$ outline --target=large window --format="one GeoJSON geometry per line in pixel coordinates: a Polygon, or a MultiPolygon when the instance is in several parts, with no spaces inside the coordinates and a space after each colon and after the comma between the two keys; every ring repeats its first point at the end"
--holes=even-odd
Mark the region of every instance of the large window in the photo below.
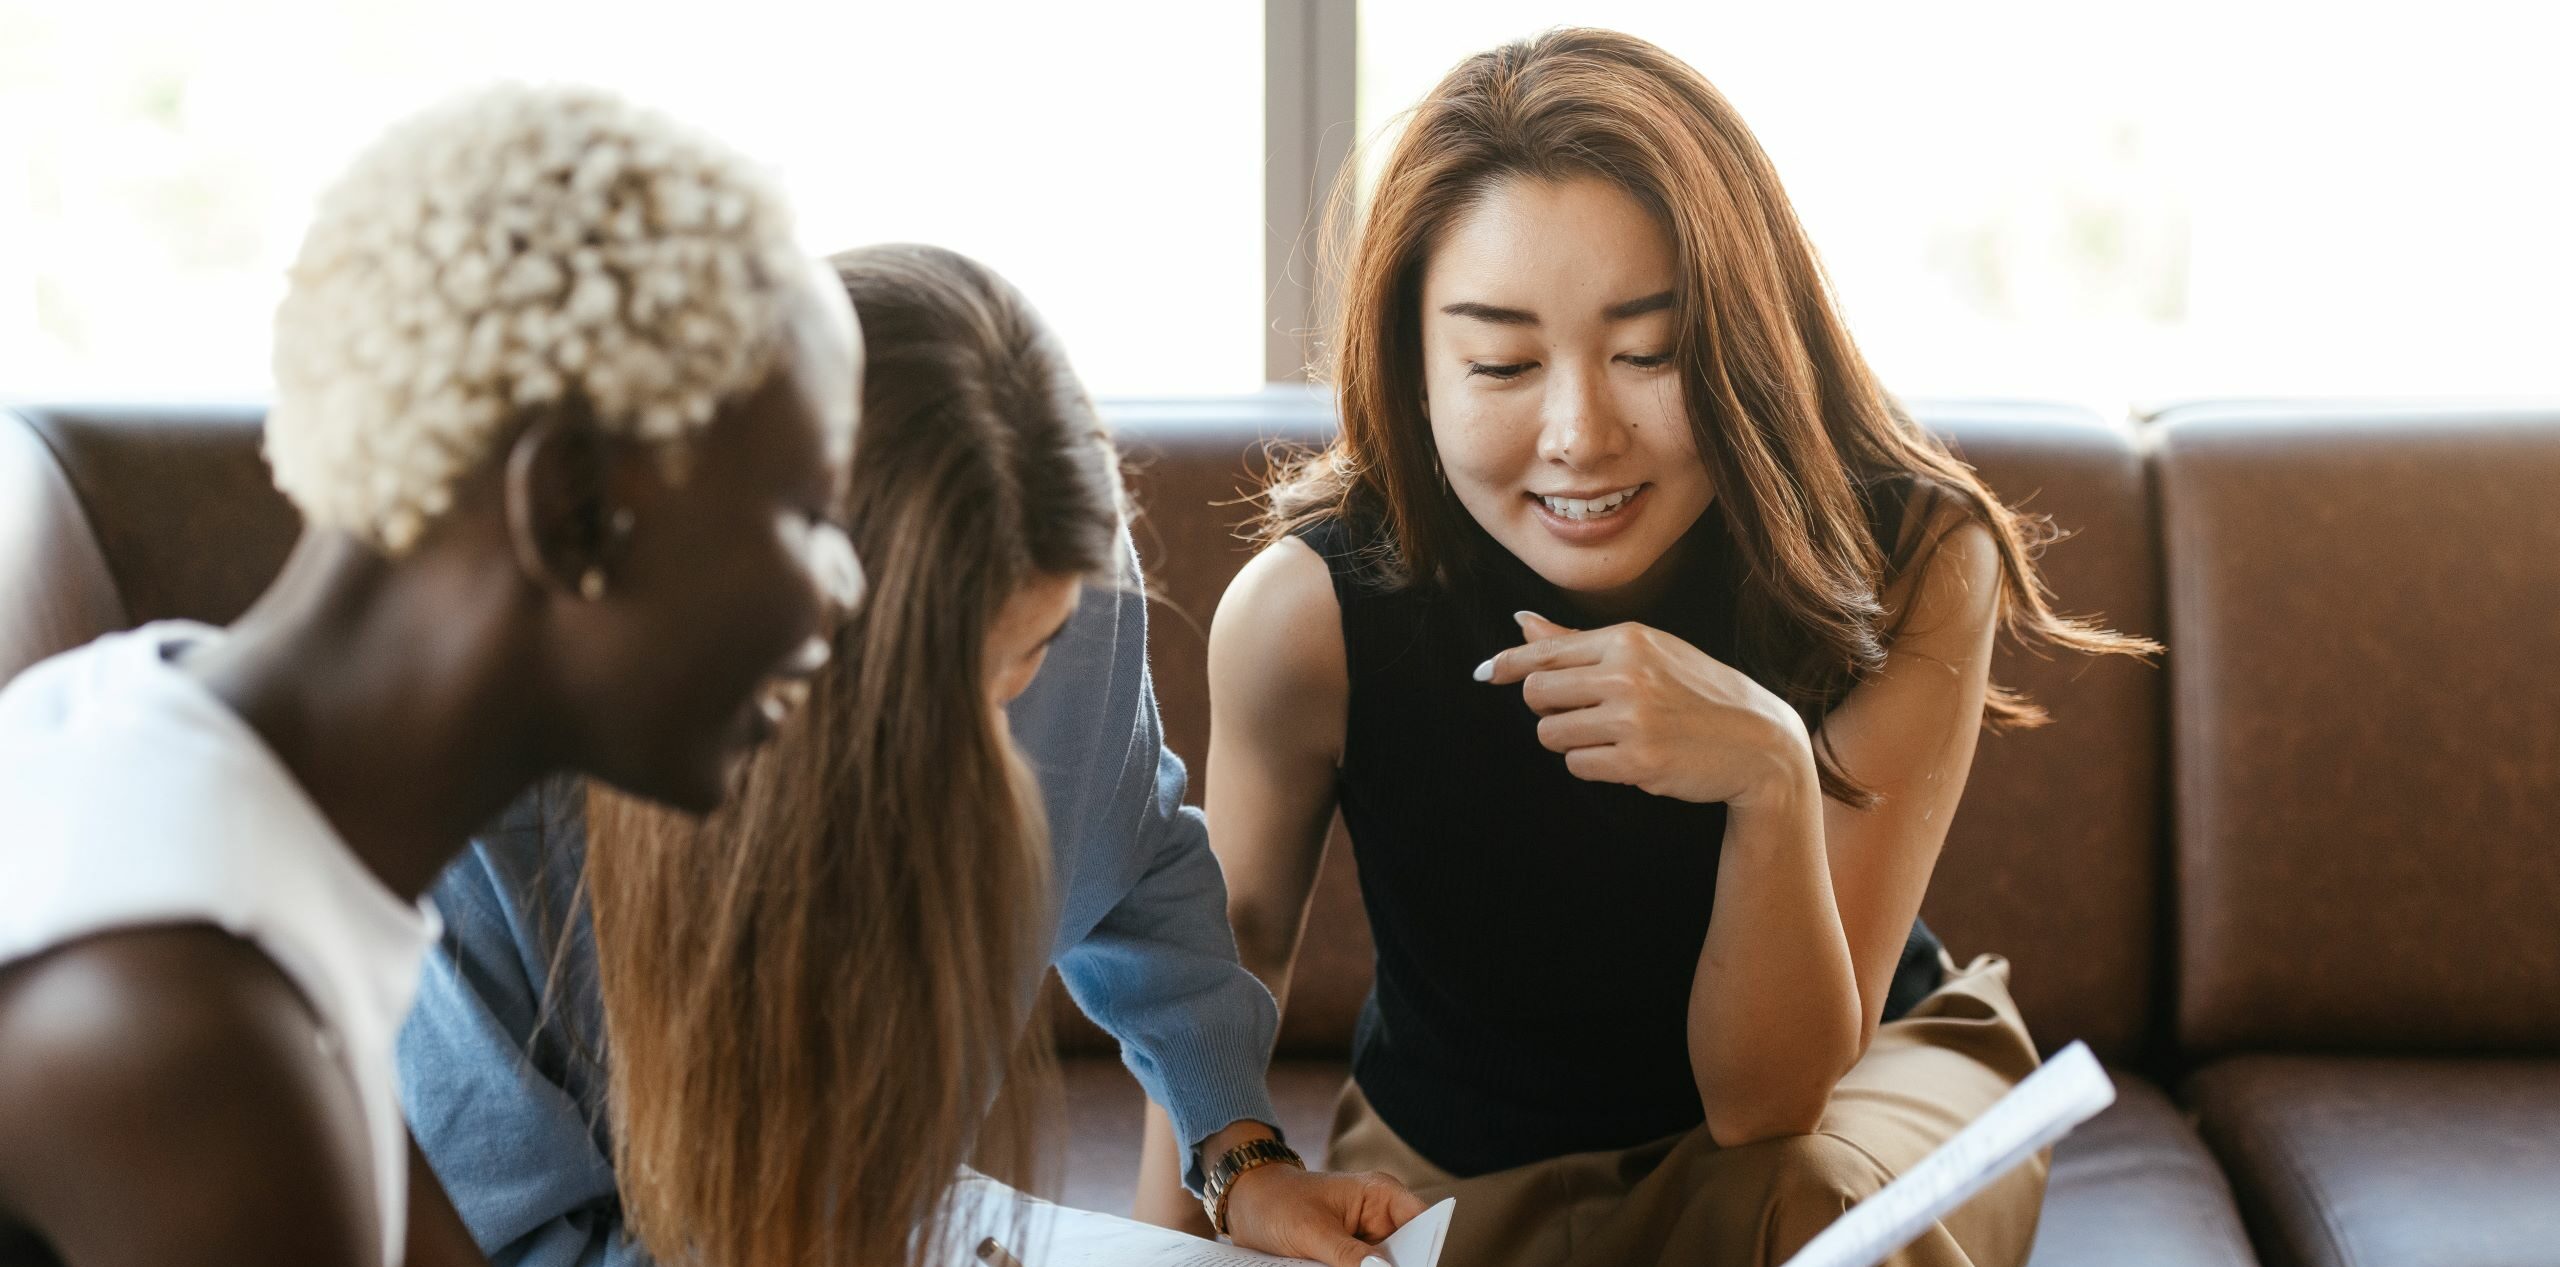
{"type": "Polygon", "coordinates": [[[1996,0],[1949,4],[1587,0],[1360,0],[1360,130],[1372,135],[1466,54],[1571,18],[1644,36],[1694,64],[1731,99],[1771,154],[1832,277],[1864,349],[1891,386],[1913,394],[2034,394],[2122,402],[2177,395],[2551,392],[2560,389],[2560,84],[2549,65],[2556,27],[2547,5],[2472,3],[2372,6],[2220,0],[2158,0],[2138,5],[1996,0]]]}
{"type": "Polygon", "coordinates": [[[898,238],[935,241],[979,256],[1017,282],[1058,328],[1090,386],[1107,395],[1250,391],[1262,380],[1262,15],[1254,5],[1118,0],[1106,6],[953,0],[928,5],[735,0],[673,12],[611,0],[54,0],[0,0],[0,392],[27,394],[257,393],[268,383],[268,320],[316,192],[384,124],[457,89],[497,77],[607,85],[712,129],[777,169],[796,200],[805,241],[814,251],[898,238]]]}
{"type": "Polygon", "coordinates": [[[2523,393],[2560,390],[2560,92],[2547,7],[2465,0],[2390,10],[2260,0],[2160,0],[2140,6],[1989,0],[1953,4],[1559,0],[949,0],[936,4],[730,0],[673,16],[609,0],[0,0],[0,391],[13,395],[255,394],[266,387],[268,318],[315,192],[388,121],[471,83],[502,77],[598,82],[698,121],[774,165],[796,197],[811,249],[918,238],[973,252],[1016,280],[1050,316],[1094,389],[1118,397],[1243,393],[1295,366],[1313,309],[1307,201],[1351,138],[1373,138],[1462,55],[1564,20],[1609,24],[1654,40],[1695,64],[1734,101],[1775,158],[1871,359],[1909,394],[2046,395],[2117,404],[2193,395],[2523,393]]]}

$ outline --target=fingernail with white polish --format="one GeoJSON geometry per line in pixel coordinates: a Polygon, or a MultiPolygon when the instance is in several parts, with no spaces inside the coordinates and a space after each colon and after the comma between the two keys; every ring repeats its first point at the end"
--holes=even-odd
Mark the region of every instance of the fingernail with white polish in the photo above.
{"type": "Polygon", "coordinates": [[[1481,682],[1489,682],[1493,676],[1494,668],[1494,658],[1489,658],[1474,668],[1472,675],[1474,681],[1481,682]]]}
{"type": "Polygon", "coordinates": [[[1392,1267],[1386,1260],[1376,1256],[1369,1256],[1363,1260],[1362,1267],[1392,1267]]]}

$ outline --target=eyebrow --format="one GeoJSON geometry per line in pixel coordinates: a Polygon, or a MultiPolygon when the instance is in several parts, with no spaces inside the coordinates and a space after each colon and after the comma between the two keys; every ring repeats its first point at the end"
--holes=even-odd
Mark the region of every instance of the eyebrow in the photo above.
{"type": "MultiPolygon", "coordinates": [[[[1535,312],[1469,301],[1461,301],[1444,306],[1442,312],[1447,315],[1470,318],[1495,324],[1535,327],[1542,323],[1535,312]]],[[[1675,303],[1674,292],[1667,290],[1621,302],[1604,309],[1602,316],[1609,321],[1623,321],[1634,317],[1672,308],[1675,303]]]]}

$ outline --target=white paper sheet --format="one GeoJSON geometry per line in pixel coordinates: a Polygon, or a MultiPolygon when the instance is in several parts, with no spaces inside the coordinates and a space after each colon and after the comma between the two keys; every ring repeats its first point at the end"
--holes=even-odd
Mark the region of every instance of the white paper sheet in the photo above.
{"type": "MultiPolygon", "coordinates": [[[[964,1245],[974,1247],[984,1236],[993,1236],[1026,1267],[1306,1267],[1308,1260],[1281,1258],[1107,1214],[1060,1206],[1025,1195],[988,1177],[971,1173],[954,1188],[952,1222],[964,1232],[964,1245]]],[[[1420,1214],[1378,1246],[1375,1252],[1393,1267],[1436,1267],[1454,1209],[1454,1199],[1448,1199],[1420,1214]]],[[[966,1259],[953,1267],[982,1267],[975,1259],[966,1259]]]]}
{"type": "Polygon", "coordinates": [[[1957,1135],[1885,1187],[1859,1203],[1804,1246],[1786,1267],[1874,1267],[1994,1180],[2108,1106],[2116,1097],[2111,1081],[2084,1044],[2076,1042],[2064,1048],[1957,1135]]]}

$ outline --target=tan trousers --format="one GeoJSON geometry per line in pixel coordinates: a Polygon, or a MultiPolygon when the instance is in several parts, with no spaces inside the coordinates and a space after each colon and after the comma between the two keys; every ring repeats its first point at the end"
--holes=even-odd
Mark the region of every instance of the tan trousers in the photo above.
{"type": "MultiPolygon", "coordinates": [[[[1908,1015],[1880,1027],[1866,1055],[1840,1082],[1816,1133],[1719,1148],[1703,1128],[1620,1151],[1573,1154],[1469,1179],[1457,1179],[1419,1156],[1376,1116],[1355,1083],[1347,1083],[1336,1110],[1328,1168],[1382,1171],[1398,1176],[1428,1203],[1455,1195],[1458,1212],[1441,1262],[1447,1267],[1733,1267],[1780,1264],[1831,1221],[1945,1141],[2037,1067],[2035,1049],[2008,990],[2006,960],[1984,955],[1948,979],[1908,1015]]],[[[2041,1156],[2002,1178],[1888,1261],[1895,1267],[2018,1267],[2029,1256],[2050,1160],[2041,1156]]]]}

